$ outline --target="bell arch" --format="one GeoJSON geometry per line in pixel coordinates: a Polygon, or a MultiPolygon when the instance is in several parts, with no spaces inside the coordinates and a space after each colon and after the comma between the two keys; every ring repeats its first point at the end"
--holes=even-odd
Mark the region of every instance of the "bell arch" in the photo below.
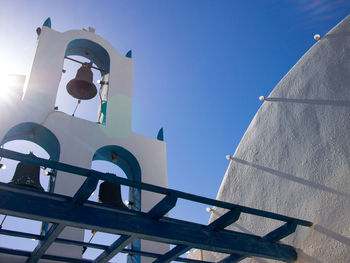
{"type": "MultiPolygon", "coordinates": [[[[78,71],[89,68],[91,81],[94,91],[92,96],[87,98],[83,94],[79,94],[81,91],[87,92],[91,89],[82,89],[84,90],[77,89],[77,92],[81,97],[77,97],[73,95],[72,90],[69,90],[67,85],[67,90],[70,96],[79,99],[76,109],[80,103],[80,98],[84,101],[84,106],[80,106],[79,108],[83,107],[87,110],[95,108],[96,112],[93,114],[84,114],[80,117],[92,121],[96,121],[105,125],[106,119],[108,86],[110,70],[110,56],[106,49],[99,44],[88,39],[78,38],[70,41],[66,45],[64,56],[65,60],[64,65],[68,67],[70,77],[73,77],[74,72],[73,67],[75,70],[76,63],[83,65],[78,71]],[[89,118],[88,116],[96,114],[97,111],[97,118],[89,118]],[[95,86],[92,82],[98,82],[99,87],[95,86]],[[73,58],[71,56],[78,56],[79,59],[73,58]],[[96,94],[96,87],[97,89],[97,97],[96,94]]],[[[61,85],[65,85],[69,82],[63,77],[63,81],[61,81],[61,85]]],[[[77,73],[74,79],[68,81],[71,82],[82,76],[77,73]]],[[[62,96],[61,91],[56,95],[62,96]]],[[[62,100],[56,98],[56,102],[62,100]]],[[[75,116],[75,109],[72,115],[75,116]]],[[[66,69],[62,71],[65,73],[66,69]]],[[[75,85],[73,85],[73,91],[75,85]]],[[[61,105],[55,105],[60,107],[61,105]]]]}
{"type": "MultiPolygon", "coordinates": [[[[134,155],[123,147],[114,145],[110,145],[99,148],[95,153],[93,157],[92,161],[98,160],[102,160],[107,161],[113,163],[121,168],[129,180],[141,182],[141,169],[139,163],[134,155]]],[[[132,203],[132,209],[137,211],[141,211],[141,191],[142,190],[130,187],[129,190],[129,199],[132,203]]],[[[141,241],[138,239],[134,239],[131,244],[131,248],[135,250],[141,250],[141,241]]],[[[127,255],[127,262],[140,262],[140,256],[134,255],[127,255]]]]}
{"type": "MultiPolygon", "coordinates": [[[[55,161],[59,161],[61,149],[59,141],[54,133],[47,128],[39,124],[32,122],[23,122],[25,123],[20,123],[14,126],[8,130],[2,139],[0,143],[0,147],[3,147],[7,143],[14,141],[26,141],[31,142],[41,147],[49,155],[49,159],[55,161]]],[[[48,185],[48,192],[54,192],[55,184],[55,180],[57,171],[51,170],[48,185]]],[[[48,225],[44,221],[41,227],[40,233],[46,232],[48,225]]]]}
{"type": "Polygon", "coordinates": [[[110,69],[110,57],[107,51],[100,45],[95,42],[92,41],[87,39],[82,39],[78,38],[80,39],[75,39],[71,41],[67,44],[65,55],[65,57],[70,56],[81,56],[87,59],[88,59],[95,64],[98,68],[102,69],[101,74],[105,74],[109,73],[110,69]]]}
{"type": "Polygon", "coordinates": [[[24,140],[32,142],[42,147],[49,155],[51,160],[55,161],[59,161],[60,151],[60,144],[57,138],[54,133],[47,128],[39,124],[31,122],[24,122],[26,123],[21,123],[9,129],[8,131],[2,139],[0,144],[2,147],[5,143],[16,140],[24,140]]]}
{"type": "MultiPolygon", "coordinates": [[[[22,140],[32,142],[38,145],[44,149],[49,155],[49,159],[55,161],[59,161],[60,155],[60,145],[59,141],[53,132],[52,132],[47,128],[39,124],[31,122],[24,122],[26,123],[21,123],[9,129],[3,138],[0,144],[0,147],[3,147],[4,144],[8,142],[18,140],[22,140]]],[[[53,171],[52,176],[50,176],[48,191],[50,192],[54,192],[56,171],[53,171]]]]}
{"type": "MultiPolygon", "coordinates": [[[[113,163],[121,168],[127,177],[128,179],[136,181],[141,182],[141,169],[139,164],[137,160],[134,155],[124,148],[120,146],[112,145],[108,145],[110,146],[105,146],[97,150],[94,155],[92,161],[98,160],[102,160],[107,161],[113,163]]],[[[141,212],[141,190],[139,189],[129,188],[129,198],[132,203],[133,201],[133,209],[141,212]]]]}

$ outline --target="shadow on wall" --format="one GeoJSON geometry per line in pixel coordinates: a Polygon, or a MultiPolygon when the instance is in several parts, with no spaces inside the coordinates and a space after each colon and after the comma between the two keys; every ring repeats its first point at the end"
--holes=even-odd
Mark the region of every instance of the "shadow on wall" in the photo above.
{"type": "Polygon", "coordinates": [[[329,187],[313,182],[310,181],[302,178],[282,172],[263,166],[252,163],[235,157],[233,157],[232,160],[244,165],[247,165],[252,167],[263,171],[276,176],[295,182],[314,188],[320,190],[334,194],[350,199],[350,194],[345,193],[341,192],[329,187]]]}
{"type": "Polygon", "coordinates": [[[348,238],[344,236],[326,228],[320,225],[316,224],[313,227],[314,230],[331,238],[337,240],[337,241],[342,243],[350,247],[350,238],[348,238]]]}
{"type": "MultiPolygon", "coordinates": [[[[350,199],[350,194],[340,192],[336,190],[326,186],[306,180],[306,179],[301,178],[285,173],[266,167],[248,162],[239,158],[233,157],[233,161],[259,169],[276,176],[314,188],[334,194],[350,199]]],[[[326,228],[316,223],[312,228],[316,231],[345,245],[350,247],[350,238],[344,236],[340,234],[326,228]]],[[[243,231],[248,231],[241,227],[236,224],[236,226],[243,231]]],[[[318,261],[309,261],[312,262],[320,262],[318,261]]]]}
{"type": "Polygon", "coordinates": [[[298,103],[314,105],[331,106],[346,107],[350,107],[350,101],[334,100],[324,100],[304,99],[295,99],[283,98],[271,97],[267,97],[269,98],[265,98],[265,101],[275,102],[292,103],[298,103]]]}
{"type": "Polygon", "coordinates": [[[298,256],[297,262],[300,263],[323,263],[317,259],[306,254],[300,249],[296,249],[298,256]]]}
{"type": "MultiPolygon", "coordinates": [[[[350,246],[350,239],[343,236],[324,227],[320,225],[316,224],[313,227],[314,230],[318,232],[336,240],[348,246],[350,246]]],[[[321,261],[317,260],[317,259],[306,254],[300,249],[297,248],[298,258],[297,262],[300,263],[321,263],[321,261]]],[[[249,234],[255,234],[236,222],[232,225],[241,231],[241,232],[249,234]]],[[[263,259],[257,258],[253,258],[252,257],[251,262],[263,263],[267,263],[267,261],[263,259]]],[[[216,215],[221,216],[222,214],[214,210],[212,212],[216,215]]]]}

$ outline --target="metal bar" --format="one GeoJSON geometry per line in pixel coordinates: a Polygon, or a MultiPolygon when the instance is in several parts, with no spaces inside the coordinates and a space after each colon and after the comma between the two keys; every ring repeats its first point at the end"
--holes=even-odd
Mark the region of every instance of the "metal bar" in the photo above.
{"type": "MultiPolygon", "coordinates": [[[[81,259],[65,257],[46,254],[42,256],[42,259],[44,259],[62,262],[73,263],[92,263],[92,261],[87,259],[81,259]]],[[[27,251],[4,248],[0,247],[0,253],[8,254],[25,257],[29,257],[31,254],[31,252],[27,251]]]]}
{"type": "Polygon", "coordinates": [[[132,235],[121,235],[119,238],[104,251],[92,262],[97,263],[103,263],[107,262],[117,254],[123,250],[134,238],[132,235]]]}
{"type": "Polygon", "coordinates": [[[26,263],[36,263],[51,245],[59,234],[64,230],[65,224],[53,224],[48,231],[43,240],[39,242],[37,246],[31,254],[26,261],[26,263]]]}
{"type": "Polygon", "coordinates": [[[28,233],[16,231],[1,229],[0,230],[0,234],[5,235],[17,237],[32,239],[38,240],[42,240],[44,236],[39,235],[35,234],[28,233]]]}
{"type": "MultiPolygon", "coordinates": [[[[73,245],[80,246],[87,246],[92,248],[103,249],[103,250],[108,248],[108,246],[94,243],[90,243],[79,241],[66,239],[56,238],[55,243],[60,243],[73,245]]],[[[14,231],[10,230],[0,229],[0,234],[5,235],[17,237],[32,239],[39,240],[43,240],[44,238],[44,236],[35,234],[22,232],[14,231]]]]}
{"type": "MultiPolygon", "coordinates": [[[[226,227],[237,221],[239,219],[241,212],[238,208],[236,208],[226,213],[208,225],[205,229],[207,231],[217,231],[215,232],[222,230],[226,227]]],[[[153,263],[168,263],[174,260],[181,255],[192,248],[190,247],[192,246],[178,245],[161,257],[155,260],[153,263]]]]}
{"type": "MultiPolygon", "coordinates": [[[[153,253],[151,252],[139,251],[127,249],[123,249],[123,251],[121,252],[125,253],[139,255],[141,256],[148,257],[156,258],[161,256],[161,254],[153,253]]],[[[182,258],[180,257],[175,260],[178,262],[196,263],[213,263],[213,262],[198,260],[186,258],[182,258]]]]}
{"type": "MultiPolygon", "coordinates": [[[[295,232],[297,225],[295,222],[287,222],[287,223],[269,233],[263,237],[263,238],[272,242],[276,242],[291,234],[295,232]]],[[[231,254],[231,255],[227,257],[220,261],[218,262],[221,263],[235,263],[240,261],[247,257],[246,256],[238,254],[231,254]]]]}
{"type": "MultiPolygon", "coordinates": [[[[67,56],[65,56],[65,59],[71,60],[71,61],[82,64],[87,63],[89,62],[82,62],[74,59],[67,56]]],[[[107,72],[105,70],[97,67],[91,66],[91,68],[93,68],[102,72],[107,72]]]]}
{"type": "MultiPolygon", "coordinates": [[[[57,194],[41,192],[18,186],[6,184],[7,183],[0,183],[0,191],[5,190],[9,190],[15,193],[26,193],[32,196],[36,196],[51,200],[55,200],[63,202],[71,202],[71,197],[66,196],[57,194]]],[[[91,208],[96,208],[100,209],[100,213],[104,213],[104,211],[112,211],[116,213],[120,212],[125,213],[126,210],[131,215],[146,217],[147,214],[144,212],[132,210],[128,210],[110,206],[90,201],[85,201],[84,206],[91,208]]],[[[179,225],[191,225],[197,228],[203,228],[206,226],[197,223],[185,221],[177,219],[167,217],[163,217],[161,220],[179,225]]]]}
{"type": "MultiPolygon", "coordinates": [[[[117,254],[123,250],[135,237],[132,235],[122,235],[107,249],[98,256],[94,261],[94,263],[105,263],[112,258],[117,254]]],[[[164,198],[153,207],[146,215],[149,218],[156,220],[160,219],[160,218],[168,212],[176,205],[177,197],[172,193],[171,193],[164,198]]]]}
{"type": "Polygon", "coordinates": [[[76,205],[82,205],[91,195],[95,190],[97,186],[98,182],[98,178],[96,176],[92,175],[91,176],[87,178],[78,190],[74,196],[73,195],[72,202],[76,205]]]}
{"type": "Polygon", "coordinates": [[[165,197],[152,208],[146,215],[147,217],[152,219],[157,220],[164,216],[166,214],[174,207],[175,207],[177,200],[177,196],[173,193],[172,192],[165,197]]]}
{"type": "Polygon", "coordinates": [[[240,261],[246,258],[248,256],[237,254],[231,254],[231,255],[225,258],[218,262],[219,263],[235,263],[240,261]]]}
{"type": "Polygon", "coordinates": [[[278,228],[264,236],[263,238],[264,238],[270,241],[274,242],[278,241],[295,232],[297,225],[296,223],[292,222],[287,222],[287,223],[278,228]]]}
{"type": "Polygon", "coordinates": [[[178,245],[160,257],[153,261],[153,263],[170,262],[174,260],[187,251],[191,249],[191,246],[183,245],[178,245]]]}
{"type": "MultiPolygon", "coordinates": [[[[43,240],[42,239],[26,261],[26,263],[36,263],[51,245],[63,230],[67,224],[61,223],[56,223],[51,226],[49,230],[46,234],[43,240]]],[[[82,185],[75,194],[72,199],[72,203],[76,206],[81,205],[88,199],[97,186],[98,180],[93,176],[87,178],[82,185]]]]}
{"type": "Polygon", "coordinates": [[[222,230],[226,227],[237,221],[239,219],[241,212],[239,208],[236,208],[226,213],[211,223],[206,227],[206,230],[214,231],[218,231],[222,230]]]}
{"type": "MultiPolygon", "coordinates": [[[[74,245],[84,247],[82,246],[92,247],[90,248],[104,249],[102,250],[108,249],[109,246],[100,244],[83,242],[79,241],[64,239],[57,238],[54,242],[59,243],[74,245]]],[[[0,234],[11,236],[26,238],[31,239],[42,240],[45,236],[28,233],[15,231],[10,230],[0,229],[0,234]]],[[[143,251],[139,251],[125,248],[121,251],[122,253],[139,255],[142,256],[147,257],[156,258],[161,256],[161,254],[143,251]]],[[[195,263],[211,263],[211,262],[185,258],[179,258],[176,260],[180,262],[195,263]]]]}
{"type": "Polygon", "coordinates": [[[188,223],[184,222],[180,224],[163,219],[157,221],[126,210],[126,211],[115,209],[103,209],[86,205],[80,206],[74,205],[72,202],[66,201],[72,198],[66,197],[64,202],[58,198],[51,198],[52,194],[32,190],[32,191],[18,187],[4,184],[0,184],[0,213],[36,220],[68,225],[74,227],[89,229],[93,229],[100,232],[104,232],[127,235],[134,235],[138,238],[159,242],[185,245],[202,249],[231,254],[236,253],[247,255],[270,258],[283,261],[294,260],[297,256],[294,248],[290,246],[271,242],[256,236],[227,230],[210,235],[201,227],[188,223]]]}
{"type": "Polygon", "coordinates": [[[311,222],[290,217],[279,214],[247,207],[226,202],[208,198],[175,190],[144,183],[134,181],[119,177],[114,174],[104,173],[74,166],[31,156],[27,154],[23,154],[12,151],[6,149],[0,148],[0,156],[6,158],[20,161],[40,166],[43,166],[83,176],[95,175],[101,180],[112,182],[128,186],[161,194],[168,194],[172,192],[179,198],[214,206],[232,210],[233,208],[238,208],[242,211],[240,212],[287,222],[293,221],[299,225],[310,227],[313,223],[311,222]]]}
{"type": "Polygon", "coordinates": [[[1,229],[4,222],[7,217],[7,215],[4,215],[4,217],[0,224],[0,229],[1,229]]]}

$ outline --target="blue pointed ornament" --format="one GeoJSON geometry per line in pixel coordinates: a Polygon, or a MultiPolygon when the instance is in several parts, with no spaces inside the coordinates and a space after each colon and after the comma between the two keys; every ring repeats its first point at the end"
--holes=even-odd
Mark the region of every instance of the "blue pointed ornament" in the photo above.
{"type": "Polygon", "coordinates": [[[164,141],[164,139],[163,128],[161,128],[158,133],[157,138],[157,140],[164,141]]]}
{"type": "Polygon", "coordinates": [[[49,28],[51,28],[51,21],[50,17],[48,17],[43,24],[43,26],[45,26],[49,28]]]}
{"type": "Polygon", "coordinates": [[[125,57],[132,58],[132,50],[130,50],[126,53],[125,57]]]}

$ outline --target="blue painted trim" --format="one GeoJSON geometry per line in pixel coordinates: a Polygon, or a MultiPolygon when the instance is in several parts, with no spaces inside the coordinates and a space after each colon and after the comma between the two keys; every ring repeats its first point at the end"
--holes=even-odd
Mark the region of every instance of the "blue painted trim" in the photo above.
{"type": "Polygon", "coordinates": [[[157,136],[157,140],[162,141],[164,141],[164,137],[163,128],[161,128],[158,133],[157,136]]]}
{"type": "Polygon", "coordinates": [[[132,58],[132,50],[130,50],[126,53],[125,57],[130,58],[132,58]]]}
{"type": "Polygon", "coordinates": [[[51,19],[49,16],[44,22],[42,26],[47,26],[45,27],[51,28],[51,19]]]}
{"type": "Polygon", "coordinates": [[[32,142],[38,145],[44,149],[50,156],[50,160],[57,161],[59,160],[60,152],[60,145],[59,141],[53,132],[47,128],[39,124],[32,122],[25,122],[16,125],[8,130],[8,131],[2,139],[1,144],[2,145],[8,142],[16,140],[24,140],[32,142]]]}
{"type": "Polygon", "coordinates": [[[109,54],[105,48],[104,48],[100,45],[90,40],[86,39],[75,39],[68,43],[65,54],[65,56],[80,56],[84,57],[92,62],[99,68],[104,70],[105,72],[100,75],[104,76],[102,75],[107,74],[110,72],[110,58],[109,54]]]}

